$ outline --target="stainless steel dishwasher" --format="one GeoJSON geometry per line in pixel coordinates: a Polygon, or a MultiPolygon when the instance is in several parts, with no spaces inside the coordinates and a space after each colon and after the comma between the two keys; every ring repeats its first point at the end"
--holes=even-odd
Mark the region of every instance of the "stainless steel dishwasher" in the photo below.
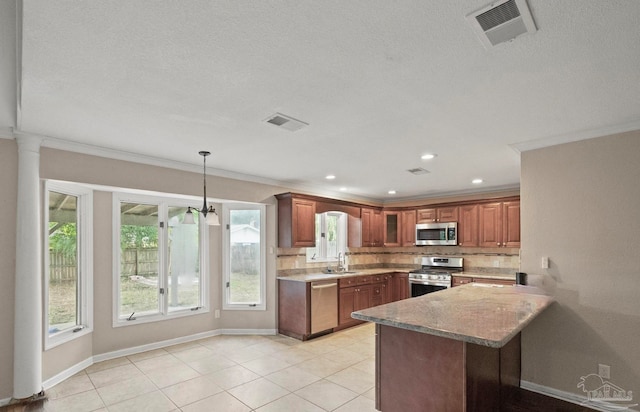
{"type": "Polygon", "coordinates": [[[325,281],[317,281],[311,283],[311,334],[321,332],[338,326],[338,284],[336,280],[329,280],[325,281]]]}

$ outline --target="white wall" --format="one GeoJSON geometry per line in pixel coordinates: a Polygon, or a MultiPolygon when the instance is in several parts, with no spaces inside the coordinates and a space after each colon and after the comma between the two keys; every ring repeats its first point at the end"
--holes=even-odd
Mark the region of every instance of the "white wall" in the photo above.
{"type": "Polygon", "coordinates": [[[529,274],[530,283],[541,285],[555,296],[558,302],[523,332],[522,374],[523,380],[568,392],[585,395],[577,386],[581,376],[598,372],[598,363],[611,365],[611,382],[636,395],[635,403],[640,399],[640,351],[637,347],[640,337],[640,131],[627,133],[524,152],[521,163],[521,221],[522,229],[521,270],[529,274]],[[550,257],[550,269],[541,269],[541,257],[550,257]]]}

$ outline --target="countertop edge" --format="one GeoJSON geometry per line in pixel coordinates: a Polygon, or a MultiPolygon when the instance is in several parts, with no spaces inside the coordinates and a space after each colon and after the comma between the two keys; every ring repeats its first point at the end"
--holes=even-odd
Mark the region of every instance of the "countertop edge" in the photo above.
{"type": "Polygon", "coordinates": [[[402,268],[381,268],[377,269],[365,269],[349,271],[349,273],[323,273],[321,272],[296,275],[282,276],[276,276],[277,280],[293,281],[298,282],[311,282],[325,280],[335,280],[344,278],[391,273],[409,273],[412,269],[402,268]]]}
{"type": "MultiPolygon", "coordinates": [[[[549,299],[532,314],[524,319],[510,331],[503,336],[501,340],[496,340],[478,336],[434,328],[424,325],[404,322],[376,316],[367,315],[360,312],[352,312],[351,317],[355,319],[372,322],[379,324],[432,335],[484,346],[495,348],[500,348],[504,346],[527,326],[538,316],[556,301],[550,296],[536,292],[537,288],[533,288],[529,294],[547,296],[549,299]]],[[[464,288],[475,287],[471,285],[466,285],[459,288],[464,288]]],[[[521,286],[512,286],[515,287],[523,287],[521,286]]]]}

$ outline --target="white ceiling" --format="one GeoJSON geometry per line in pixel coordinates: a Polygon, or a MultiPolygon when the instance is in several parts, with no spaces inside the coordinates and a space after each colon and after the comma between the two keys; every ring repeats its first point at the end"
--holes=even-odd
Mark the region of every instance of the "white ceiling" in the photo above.
{"type": "MultiPolygon", "coordinates": [[[[202,166],[199,150],[211,150],[207,165],[233,176],[249,176],[324,193],[337,193],[340,187],[349,188],[342,196],[385,201],[519,187],[519,150],[640,127],[640,2],[636,0],[529,0],[529,6],[539,31],[485,50],[464,16],[487,4],[487,0],[426,1],[422,0],[224,1],[67,1],[33,0],[24,3],[17,72],[12,64],[2,63],[0,126],[53,138],[51,145],[76,143],[108,149],[105,153],[129,153],[177,165],[202,166]],[[263,121],[277,111],[310,124],[297,132],[285,131],[263,121]],[[406,170],[419,166],[432,172],[415,177],[406,170]],[[439,154],[433,161],[422,161],[419,156],[427,151],[439,154]],[[486,181],[480,186],[470,184],[478,176],[486,181]],[[328,173],[338,176],[333,182],[323,179],[328,173]]],[[[3,33],[11,29],[11,15],[3,14],[3,33]]],[[[4,40],[3,55],[13,44],[4,40]]]]}

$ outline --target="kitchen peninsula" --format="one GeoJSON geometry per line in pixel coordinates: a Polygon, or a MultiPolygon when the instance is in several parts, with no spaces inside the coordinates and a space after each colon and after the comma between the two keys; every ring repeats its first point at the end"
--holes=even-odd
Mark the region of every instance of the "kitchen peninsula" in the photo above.
{"type": "Polygon", "coordinates": [[[500,410],[501,399],[509,388],[518,388],[520,381],[520,332],[554,300],[537,288],[525,286],[499,286],[474,283],[355,312],[353,318],[376,323],[376,408],[384,412],[416,410],[450,410],[455,411],[500,410]]]}

